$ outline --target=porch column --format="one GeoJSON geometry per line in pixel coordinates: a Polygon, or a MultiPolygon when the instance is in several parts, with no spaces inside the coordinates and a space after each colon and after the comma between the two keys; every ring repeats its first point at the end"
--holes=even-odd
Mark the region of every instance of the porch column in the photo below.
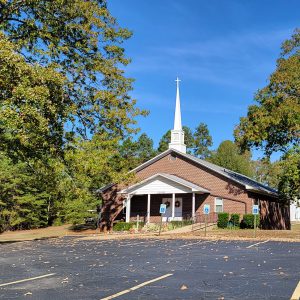
{"type": "Polygon", "coordinates": [[[126,205],[126,222],[130,222],[130,218],[131,202],[131,195],[128,194],[127,196],[126,205]]]}
{"type": "Polygon", "coordinates": [[[172,196],[172,220],[174,220],[175,216],[175,193],[173,193],[172,196]]]}
{"type": "Polygon", "coordinates": [[[151,194],[148,194],[147,207],[147,224],[151,223],[150,222],[150,204],[151,194]]]}
{"type": "Polygon", "coordinates": [[[192,193],[192,217],[194,221],[195,215],[195,193],[192,193]]]}

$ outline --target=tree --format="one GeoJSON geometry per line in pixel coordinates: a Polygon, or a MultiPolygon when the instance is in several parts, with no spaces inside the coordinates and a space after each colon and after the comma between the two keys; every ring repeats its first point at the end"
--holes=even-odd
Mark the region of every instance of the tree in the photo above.
{"type": "Polygon", "coordinates": [[[128,164],[129,169],[133,169],[139,165],[147,161],[152,158],[156,155],[156,152],[153,147],[153,140],[146,135],[148,134],[142,133],[136,141],[133,140],[133,137],[129,137],[122,142],[119,147],[119,153],[122,158],[127,161],[127,166],[128,164]]]}
{"type": "Polygon", "coordinates": [[[236,172],[243,174],[252,178],[254,174],[252,163],[251,165],[251,153],[249,152],[242,154],[239,153],[239,148],[232,141],[226,140],[221,143],[216,151],[212,153],[211,157],[207,160],[215,164],[236,172]]]}
{"type": "Polygon", "coordinates": [[[291,39],[283,43],[281,56],[277,61],[277,67],[274,73],[270,77],[269,84],[258,92],[255,96],[256,105],[251,105],[248,109],[247,117],[242,117],[238,126],[235,131],[235,137],[237,142],[245,149],[252,147],[261,147],[269,157],[273,151],[281,151],[285,152],[289,149],[291,145],[297,145],[300,141],[300,29],[297,29],[291,39]]]}
{"type": "Polygon", "coordinates": [[[63,217],[63,221],[70,221],[74,223],[82,222],[84,217],[89,209],[94,209],[99,202],[99,198],[96,193],[97,190],[108,183],[126,182],[132,178],[132,175],[128,174],[129,169],[128,160],[121,156],[116,145],[118,139],[108,136],[107,133],[100,134],[99,133],[94,135],[91,140],[86,140],[78,138],[74,146],[66,152],[65,163],[61,172],[62,176],[57,189],[62,196],[62,202],[59,211],[63,217]]]}
{"type": "Polygon", "coordinates": [[[203,159],[209,157],[210,153],[209,147],[213,146],[212,145],[212,137],[210,136],[208,128],[206,124],[202,123],[200,123],[196,128],[194,134],[193,133],[194,141],[194,147],[193,151],[195,156],[197,156],[203,159]]]}
{"type": "MultiPolygon", "coordinates": [[[[187,153],[190,153],[191,155],[192,150],[194,147],[194,139],[193,134],[190,128],[186,126],[184,126],[182,127],[185,134],[185,142],[187,149],[187,153]]],[[[168,130],[162,137],[160,140],[159,145],[157,151],[160,153],[167,150],[169,148],[169,144],[171,141],[171,130],[168,130]]]]}
{"type": "Polygon", "coordinates": [[[238,144],[244,149],[248,149],[254,147],[263,149],[268,159],[273,152],[280,151],[283,153],[280,164],[283,168],[279,180],[279,191],[282,199],[295,199],[296,195],[299,197],[299,184],[299,163],[300,159],[299,154],[298,147],[300,140],[300,29],[296,29],[290,40],[285,41],[282,45],[282,51],[281,55],[277,61],[277,67],[270,77],[269,84],[258,92],[255,96],[257,104],[249,106],[247,117],[242,117],[238,126],[235,131],[235,138],[238,144]]]}
{"type": "Polygon", "coordinates": [[[51,67],[67,78],[66,93],[70,99],[72,112],[68,117],[69,122],[73,122],[72,131],[76,131],[86,138],[100,129],[121,137],[135,129],[131,126],[136,123],[135,116],[146,113],[135,107],[136,102],[127,94],[132,88],[132,79],[126,78],[123,71],[120,67],[127,65],[130,61],[124,54],[124,49],[119,45],[131,36],[131,32],[124,28],[119,27],[116,21],[109,12],[105,0],[68,0],[64,1],[56,0],[50,1],[44,0],[22,1],[7,0],[0,2],[0,28],[5,34],[9,41],[13,43],[15,50],[22,54],[28,62],[35,62],[45,67],[51,67]]]}
{"type": "Polygon", "coordinates": [[[280,161],[271,162],[269,158],[266,158],[268,157],[255,161],[252,162],[255,170],[254,179],[261,183],[274,188],[276,189],[277,188],[279,183],[280,177],[282,171],[282,167],[280,161]]]}
{"type": "MultiPolygon", "coordinates": [[[[50,196],[47,190],[44,189],[44,181],[40,175],[32,168],[27,164],[23,162],[15,163],[8,157],[4,153],[0,153],[0,217],[3,229],[5,230],[26,229],[47,226],[48,224],[48,208],[50,196]]],[[[48,186],[50,186],[53,181],[53,177],[48,179],[48,186]]]]}
{"type": "Polygon", "coordinates": [[[137,141],[137,155],[139,162],[139,164],[143,163],[154,157],[156,154],[156,152],[153,147],[153,140],[147,136],[148,135],[144,133],[142,134],[141,134],[137,141]]]}
{"type": "Polygon", "coordinates": [[[37,65],[32,65],[26,62],[23,56],[14,52],[14,45],[6,39],[4,35],[0,31],[0,50],[1,50],[0,63],[0,149],[15,159],[21,159],[34,157],[39,158],[43,156],[50,155],[60,156],[67,138],[64,127],[68,115],[71,111],[71,103],[64,89],[66,78],[51,67],[44,67],[37,65]]]}
{"type": "Polygon", "coordinates": [[[160,153],[165,151],[169,148],[169,144],[171,141],[171,130],[168,130],[162,137],[159,142],[159,145],[157,151],[160,153]]]}
{"type": "Polygon", "coordinates": [[[132,35],[129,30],[120,27],[108,11],[105,0],[58,0],[48,1],[44,0],[22,1],[7,0],[0,3],[0,149],[5,157],[3,169],[8,166],[8,171],[10,194],[1,199],[0,210],[15,214],[16,222],[8,222],[9,226],[29,227],[50,224],[56,218],[77,222],[81,220],[87,208],[91,208],[98,200],[94,190],[107,183],[123,180],[131,176],[124,176],[128,170],[128,163],[118,152],[119,141],[137,131],[135,116],[147,114],[135,107],[136,101],[127,94],[132,88],[132,79],[125,77],[123,69],[130,61],[125,55],[125,51],[121,44],[132,35]],[[24,184],[15,184],[14,177],[10,173],[23,180],[24,184]]]}
{"type": "Polygon", "coordinates": [[[280,178],[279,184],[278,185],[281,198],[288,203],[293,202],[299,201],[300,197],[300,146],[298,145],[289,150],[281,159],[282,168],[282,172],[280,178]]]}

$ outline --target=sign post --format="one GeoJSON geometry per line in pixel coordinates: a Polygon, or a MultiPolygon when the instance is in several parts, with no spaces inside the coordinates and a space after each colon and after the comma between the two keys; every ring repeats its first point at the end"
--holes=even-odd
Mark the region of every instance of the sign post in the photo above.
{"type": "Polygon", "coordinates": [[[162,222],[163,214],[167,213],[166,212],[166,204],[161,204],[160,207],[161,220],[159,230],[159,236],[161,232],[162,222]]]}
{"type": "Polygon", "coordinates": [[[254,216],[254,238],[256,238],[256,222],[257,216],[259,213],[259,205],[253,205],[252,209],[252,213],[254,216]]]}
{"type": "Polygon", "coordinates": [[[137,215],[136,227],[137,231],[138,233],[139,231],[139,224],[140,220],[139,219],[139,215],[137,215]]]}
{"type": "Polygon", "coordinates": [[[207,223],[207,216],[210,212],[210,206],[209,204],[205,204],[203,210],[205,218],[205,236],[206,238],[207,223]]]}

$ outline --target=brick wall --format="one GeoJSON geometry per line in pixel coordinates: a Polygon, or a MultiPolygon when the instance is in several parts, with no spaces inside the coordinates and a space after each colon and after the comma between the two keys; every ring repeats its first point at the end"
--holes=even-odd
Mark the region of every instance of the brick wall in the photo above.
{"type": "Polygon", "coordinates": [[[219,197],[223,198],[224,207],[224,211],[238,213],[242,214],[251,212],[252,203],[252,199],[248,194],[244,187],[234,182],[229,179],[218,174],[189,160],[182,156],[176,154],[176,159],[171,159],[170,155],[168,155],[137,172],[137,177],[141,179],[147,178],[157,173],[166,173],[175,175],[194,183],[210,191],[210,195],[197,195],[197,199],[202,199],[201,205],[196,206],[197,213],[203,211],[203,204],[210,204],[213,211],[214,209],[214,205],[215,197],[219,197]]]}
{"type": "MultiPolygon", "coordinates": [[[[224,212],[244,214],[252,212],[252,206],[258,199],[261,207],[261,223],[264,229],[289,229],[289,223],[288,208],[281,205],[273,198],[248,192],[244,187],[228,178],[223,176],[187,159],[179,154],[172,154],[173,158],[169,154],[148,166],[136,172],[137,181],[142,180],[158,173],[165,173],[175,175],[202,187],[210,191],[210,194],[196,194],[196,213],[202,214],[204,204],[210,204],[212,213],[215,209],[215,198],[219,197],[223,199],[223,208],[224,212]],[[177,155],[175,160],[174,155],[177,155]]],[[[109,217],[110,221],[114,219],[116,214],[117,208],[121,203],[121,195],[116,195],[115,191],[121,188],[114,185],[113,190],[113,197],[110,189],[103,194],[104,201],[110,205],[108,209],[106,204],[103,209],[107,212],[113,208],[113,217],[109,217]]],[[[141,215],[145,215],[147,211],[147,195],[143,196],[134,196],[131,204],[132,220],[136,219],[137,212],[141,215]],[[143,200],[138,203],[138,199],[143,200]]],[[[162,202],[162,198],[168,195],[151,195],[151,222],[160,222],[159,210],[159,206],[162,202]]],[[[177,194],[176,197],[183,197],[183,215],[191,214],[192,210],[192,194],[177,194]]]]}

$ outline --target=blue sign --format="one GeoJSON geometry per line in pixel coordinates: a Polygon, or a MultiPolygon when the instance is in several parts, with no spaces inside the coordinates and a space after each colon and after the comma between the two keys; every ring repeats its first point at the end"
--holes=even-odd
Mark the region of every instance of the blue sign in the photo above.
{"type": "Polygon", "coordinates": [[[259,214],[259,205],[253,205],[252,210],[252,214],[257,215],[259,214]]]}
{"type": "Polygon", "coordinates": [[[205,204],[203,210],[204,214],[209,214],[210,212],[210,205],[209,204],[205,204]]]}
{"type": "Polygon", "coordinates": [[[161,204],[160,207],[160,214],[165,214],[166,212],[166,204],[161,204]]]}

